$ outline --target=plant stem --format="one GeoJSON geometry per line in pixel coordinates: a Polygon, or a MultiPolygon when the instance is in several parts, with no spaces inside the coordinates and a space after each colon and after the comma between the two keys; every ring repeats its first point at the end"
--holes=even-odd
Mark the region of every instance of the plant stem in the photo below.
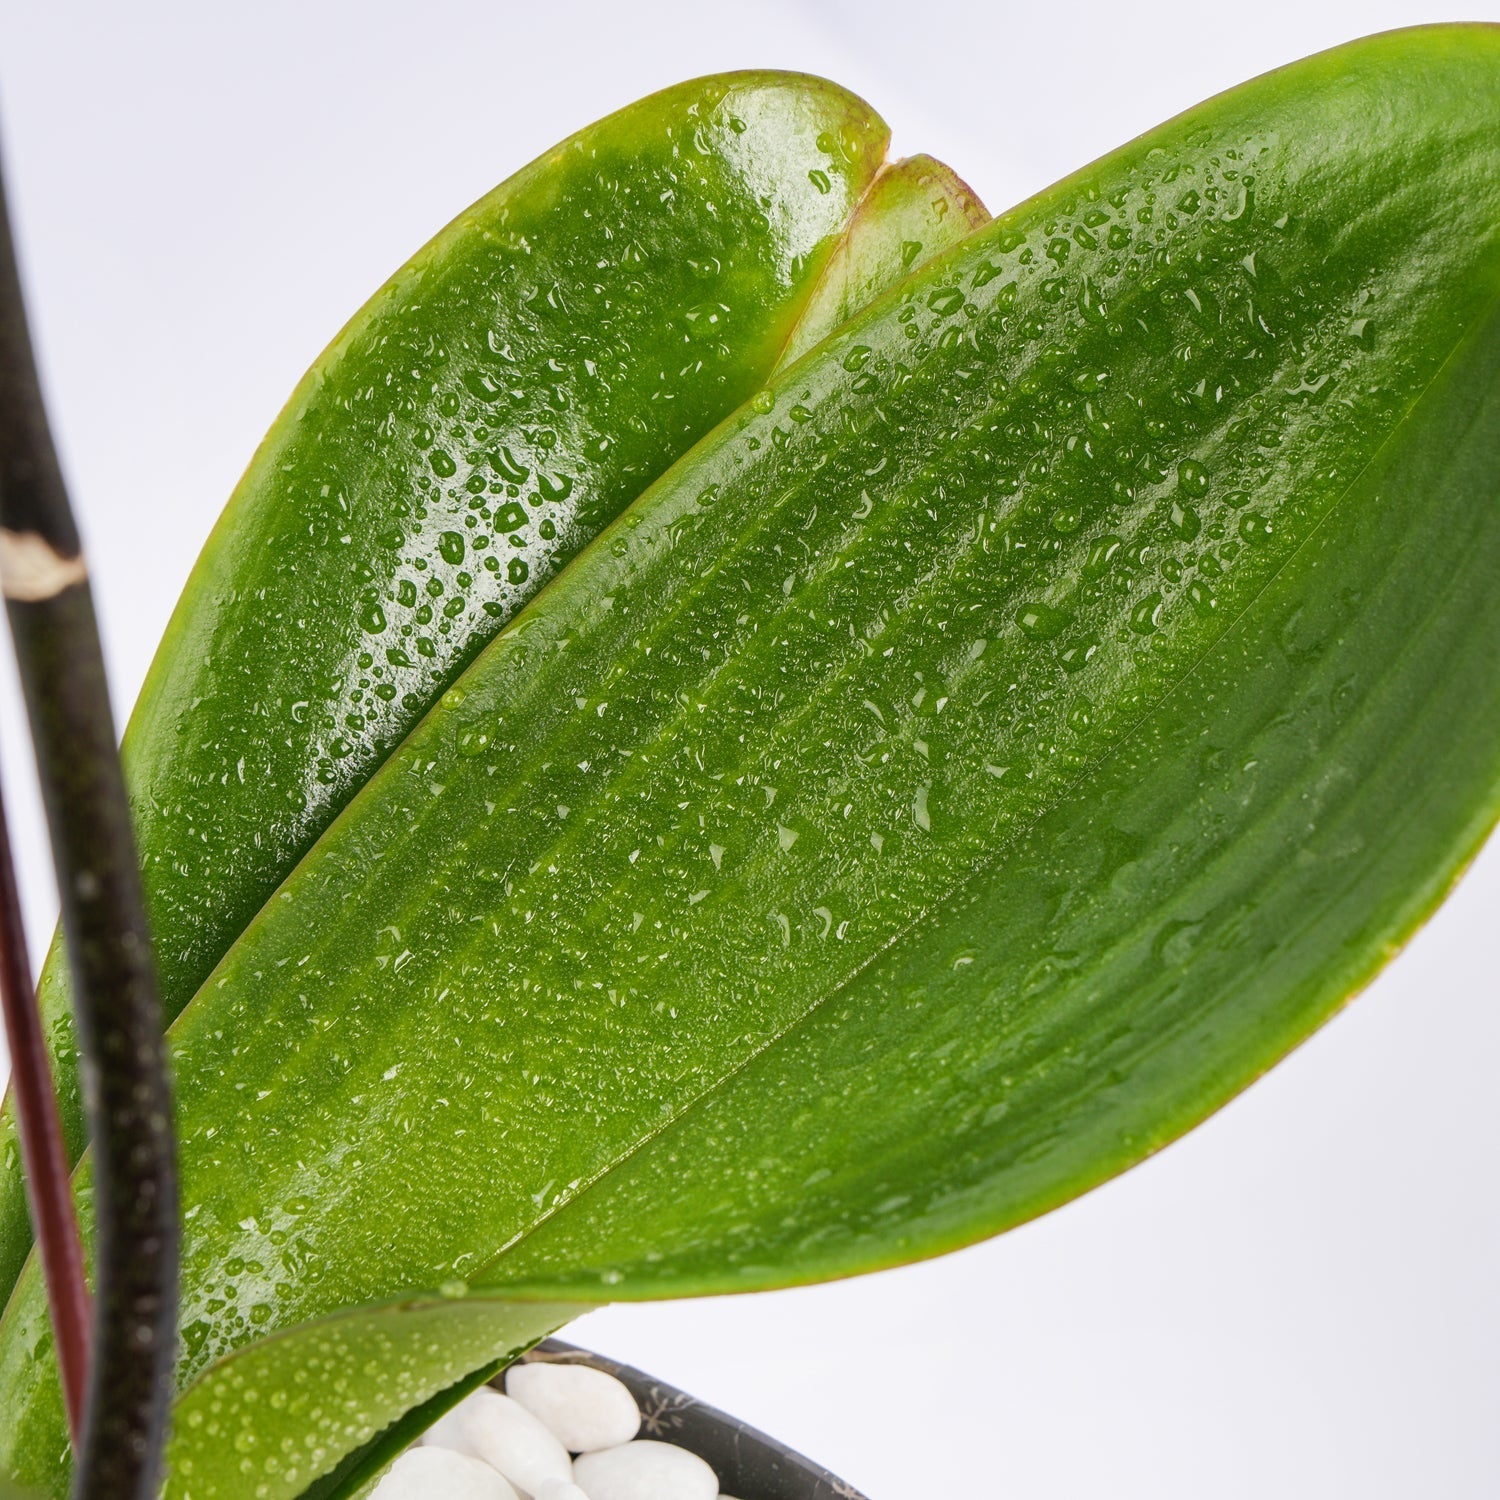
{"type": "Polygon", "coordinates": [[[91,1305],[85,1279],[83,1252],[70,1186],[70,1169],[45,1040],[35,1001],[3,798],[0,794],[0,1001],[11,1060],[17,1119],[31,1215],[44,1272],[70,1430],[75,1448],[81,1440],[90,1354],[91,1305]]]}
{"type": "Polygon", "coordinates": [[[0,186],[0,576],[20,667],[57,872],[84,1074],[84,1093],[92,1142],[96,1306],[87,1414],[74,1468],[73,1493],[77,1500],[153,1500],[157,1494],[176,1356],[178,1217],[174,1138],[159,997],[135,846],[90,588],[38,384],[3,194],[0,186]]]}

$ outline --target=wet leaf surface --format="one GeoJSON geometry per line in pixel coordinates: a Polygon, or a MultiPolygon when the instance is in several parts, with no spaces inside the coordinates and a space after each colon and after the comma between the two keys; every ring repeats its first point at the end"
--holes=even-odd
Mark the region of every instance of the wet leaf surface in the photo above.
{"type": "MultiPolygon", "coordinates": [[[[1500,31],[1462,26],[1390,34],[1295,65],[1199,107],[975,232],[790,367],[657,481],[489,644],[356,796],[226,952],[173,1029],[188,1226],[184,1307],[190,1399],[236,1413],[235,1350],[286,1334],[256,1393],[291,1388],[316,1320],[356,1307],[389,1338],[419,1290],[505,1299],[539,1331],[569,1303],[780,1286],[934,1255],[1040,1213],[1141,1159],[1233,1095],[1356,992],[1431,910],[1491,829],[1500,798],[1500,88],[1500,31]]],[[[17,1421],[0,1448],[10,1470],[57,1491],[60,1436],[39,1280],[28,1267],[0,1327],[0,1391],[17,1421]]],[[[179,1427],[176,1494],[293,1495],[255,1441],[243,1453],[179,1427]]],[[[383,1401],[381,1363],[349,1372],[348,1400],[383,1401]]],[[[424,1396],[468,1355],[435,1336],[424,1396]]]]}

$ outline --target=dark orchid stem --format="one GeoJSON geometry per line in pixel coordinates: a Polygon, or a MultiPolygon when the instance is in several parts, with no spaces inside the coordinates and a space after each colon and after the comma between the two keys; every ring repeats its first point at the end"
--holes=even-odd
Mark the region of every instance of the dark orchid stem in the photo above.
{"type": "Polygon", "coordinates": [[[70,1186],[70,1171],[47,1049],[34,994],[3,800],[0,796],[0,1000],[12,1069],[12,1084],[32,1222],[45,1277],[70,1431],[75,1448],[81,1440],[91,1346],[91,1307],[85,1279],[83,1252],[70,1186]]]}
{"type": "Polygon", "coordinates": [[[117,747],[91,591],[38,384],[8,220],[0,188],[0,574],[25,694],[59,885],[93,1154],[94,1336],[86,1417],[73,1471],[75,1500],[156,1500],[176,1353],[178,1215],[174,1138],[160,1003],[129,809],[117,747]]]}

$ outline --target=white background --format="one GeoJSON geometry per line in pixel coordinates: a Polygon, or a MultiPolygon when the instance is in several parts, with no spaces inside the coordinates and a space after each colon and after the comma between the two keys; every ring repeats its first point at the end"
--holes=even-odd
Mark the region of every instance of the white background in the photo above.
{"type": "MultiPolygon", "coordinates": [[[[363,297],[459,208],[574,128],[656,87],[714,69],[769,65],[823,72],[864,93],[895,127],[896,149],[946,157],[997,210],[1204,96],[1305,53],[1384,27],[1453,17],[1418,0],[1004,4],[1004,0],[609,3],[196,3],[0,0],[0,95],[13,205],[55,423],[89,544],[122,718],[189,566],[240,469],[298,375],[363,297]]],[[[573,1334],[732,1409],[827,1463],[878,1500],[963,1496],[1051,1500],[1478,1499],[1500,1494],[1500,1212],[1496,1203],[1500,1049],[1500,846],[1495,846],[1411,949],[1344,1017],[1195,1135],[1105,1189],[1037,1224],[945,1260],[846,1284],[762,1297],[601,1311],[573,1334]]],[[[55,909],[7,651],[0,672],[0,751],[19,844],[32,944],[40,953],[55,909]]],[[[1500,20],[1498,0],[1466,0],[1470,18],[1500,20]]]]}

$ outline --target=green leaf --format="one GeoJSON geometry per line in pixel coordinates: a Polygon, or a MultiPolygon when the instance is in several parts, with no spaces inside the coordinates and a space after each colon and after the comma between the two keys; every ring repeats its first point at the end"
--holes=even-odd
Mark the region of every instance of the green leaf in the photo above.
{"type": "Polygon", "coordinates": [[[954,245],[991,218],[971,190],[950,168],[928,156],[916,156],[888,165],[876,177],[855,210],[841,240],[826,265],[782,356],[781,365],[790,364],[895,283],[954,245]]]}
{"type": "Polygon", "coordinates": [[[418,1297],[384,1308],[357,1309],[248,1346],[216,1365],[212,1378],[189,1386],[176,1405],[165,1496],[197,1500],[257,1494],[299,1495],[347,1453],[354,1457],[312,1491],[320,1500],[347,1492],[378,1474],[399,1451],[478,1381],[464,1376],[509,1361],[585,1308],[563,1304],[523,1304],[478,1296],[472,1299],[418,1297]],[[401,1420],[415,1408],[426,1406],[426,1421],[401,1420]]]}
{"type": "MultiPolygon", "coordinates": [[[[881,165],[888,130],[863,102],[830,83],[797,75],[744,73],[696,81],[655,95],[579,133],[501,185],[442,231],[360,311],[308,373],[257,453],[189,581],[130,722],[125,749],[166,1009],[174,1016],[302,854],[455,675],[556,569],[703,433],[757,390],[780,355],[851,215],[881,165]]],[[[40,988],[74,1155],[83,1142],[65,961],[56,944],[40,988]]],[[[8,1112],[0,1200],[0,1284],[8,1289],[31,1242],[18,1153],[8,1112]]]]}
{"type": "MultiPolygon", "coordinates": [[[[496,1359],[474,1370],[419,1405],[409,1408],[401,1417],[360,1448],[351,1450],[340,1463],[303,1492],[299,1500],[349,1500],[369,1494],[397,1457],[465,1397],[500,1374],[517,1356],[513,1347],[496,1359]]],[[[451,1359],[457,1351],[447,1351],[451,1359]]]]}
{"type": "MultiPolygon", "coordinates": [[[[1496,29],[1452,26],[1376,37],[1253,82],[1171,122],[977,232],[799,361],[660,480],[519,615],[364,788],[238,939],[173,1029],[187,1222],[184,1374],[213,1387],[249,1339],[458,1279],[488,1298],[590,1301],[772,1286],[888,1265],[963,1244],[1048,1208],[1143,1157],[1224,1101],[1327,1017],[1396,950],[1465,865],[1500,807],[1500,54],[1496,29]]],[[[0,1326],[0,1466],[58,1490],[61,1445],[39,1279],[29,1268],[0,1326]]],[[[231,1495],[241,1455],[205,1439],[193,1457],[231,1495]]],[[[378,1399],[379,1364],[351,1377],[351,1400],[378,1399]]]]}
{"type": "MultiPolygon", "coordinates": [[[[169,1009],[179,1009],[210,962],[418,713],[534,590],[702,429],[749,393],[808,325],[879,291],[984,213],[950,171],[927,158],[880,167],[886,127],[858,100],[821,79],[745,73],[670,89],[589,129],[496,190],[433,241],[362,310],[304,381],[239,487],[190,583],[136,710],[127,745],[169,1009]],[[469,535],[473,565],[447,581],[469,607],[447,611],[410,662],[401,697],[346,680],[332,703],[300,696],[339,657],[362,672],[371,600],[386,614],[425,567],[454,573],[455,529],[468,518],[472,532],[504,529],[530,571],[490,564],[469,535]],[[388,437],[425,427],[441,441],[481,446],[444,490],[425,434],[404,445],[388,437]],[[363,730],[336,761],[318,758],[341,713],[362,702],[363,730]],[[884,254],[880,227],[888,216],[927,241],[884,254]],[[564,496],[518,458],[541,451],[572,484],[564,496]],[[403,521],[407,546],[392,556],[382,523],[403,521]],[[479,389],[500,371],[513,389],[479,389]]],[[[63,1077],[72,1075],[66,971],[55,951],[42,987],[63,1077]]],[[[10,1172],[6,1232],[11,1280],[30,1241],[18,1171],[10,1172]]],[[[429,1386],[457,1378],[475,1353],[442,1347],[422,1369],[429,1386]]],[[[266,1367],[293,1368],[309,1357],[300,1332],[266,1342],[266,1367]]],[[[189,1416],[223,1393],[200,1383],[184,1401],[189,1416]]],[[[234,1394],[245,1386],[238,1356],[220,1372],[234,1394]]],[[[182,1427],[178,1468],[190,1472],[193,1429],[182,1427]]],[[[316,1359],[324,1323],[305,1330],[316,1359]]],[[[408,1326],[409,1307],[382,1313],[408,1326]]],[[[77,1141],[76,1098],[68,1122],[77,1141]]]]}

